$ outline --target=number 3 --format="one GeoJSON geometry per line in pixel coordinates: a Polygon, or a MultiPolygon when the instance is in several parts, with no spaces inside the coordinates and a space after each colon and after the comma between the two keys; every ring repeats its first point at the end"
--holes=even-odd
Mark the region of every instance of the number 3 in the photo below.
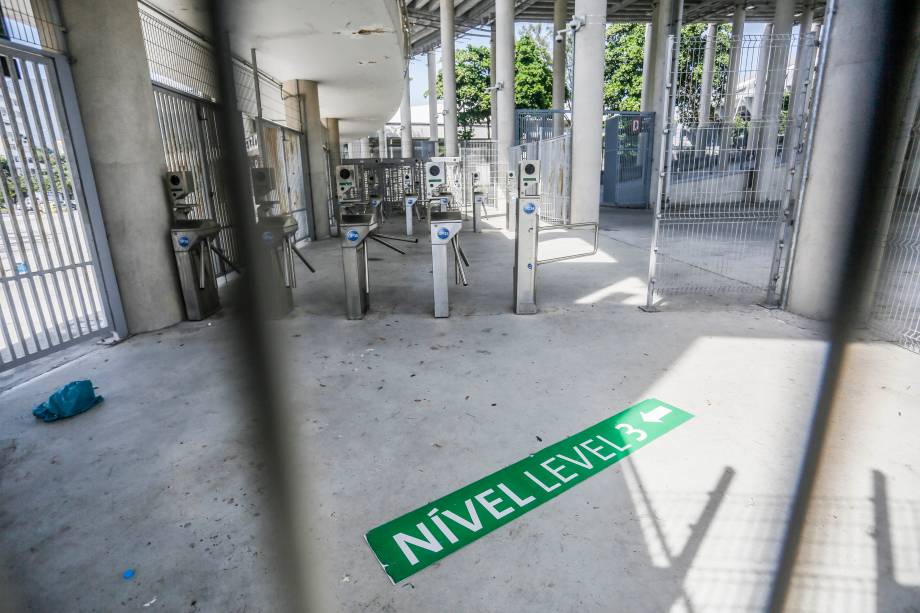
{"type": "Polygon", "coordinates": [[[624,436],[629,435],[636,435],[637,439],[636,438],[637,442],[641,442],[647,438],[647,434],[642,430],[635,428],[628,424],[621,423],[616,425],[616,429],[623,432],[624,436]]]}

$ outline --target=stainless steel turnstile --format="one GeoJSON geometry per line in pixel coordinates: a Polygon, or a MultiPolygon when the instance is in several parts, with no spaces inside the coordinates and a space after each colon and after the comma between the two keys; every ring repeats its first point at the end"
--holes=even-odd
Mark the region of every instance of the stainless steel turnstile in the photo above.
{"type": "Polygon", "coordinates": [[[171,229],[172,243],[178,271],[181,289],[188,319],[194,321],[203,320],[218,310],[220,306],[217,285],[212,262],[212,246],[210,242],[220,231],[220,226],[213,219],[201,220],[175,220],[171,229]]]}
{"type": "Polygon", "coordinates": [[[229,263],[218,248],[212,246],[211,241],[220,231],[220,225],[212,219],[188,219],[197,204],[189,201],[188,197],[195,191],[194,179],[192,173],[185,171],[170,171],[165,174],[165,181],[171,200],[174,218],[170,232],[187,318],[194,321],[205,319],[220,308],[216,279],[212,262],[212,252],[229,263]]]}
{"type": "Polygon", "coordinates": [[[413,237],[414,229],[414,221],[413,217],[416,212],[415,210],[418,202],[418,197],[413,194],[406,194],[403,201],[404,205],[406,232],[406,236],[413,237]]]}
{"type": "Polygon", "coordinates": [[[537,267],[544,264],[594,255],[597,251],[598,239],[598,223],[561,224],[541,226],[539,218],[540,210],[540,168],[538,160],[525,160],[519,163],[517,194],[513,199],[516,221],[514,278],[513,286],[515,314],[533,314],[537,312],[535,287],[537,267]],[[592,251],[541,260],[538,256],[540,230],[573,229],[594,228],[593,247],[592,251]]]}
{"type": "Polygon", "coordinates": [[[362,319],[369,308],[369,297],[368,240],[372,240],[405,256],[405,252],[381,239],[418,243],[418,239],[402,238],[377,234],[378,222],[375,214],[350,214],[342,213],[341,218],[340,242],[342,253],[346,300],[346,314],[348,319],[353,320],[362,319]]]}
{"type": "Polygon", "coordinates": [[[460,245],[460,232],[462,228],[462,214],[458,211],[436,211],[430,213],[430,231],[432,258],[432,268],[434,299],[434,317],[439,318],[449,317],[450,312],[448,286],[448,262],[449,258],[448,249],[452,250],[454,257],[454,271],[455,283],[467,286],[468,282],[463,266],[469,267],[469,263],[460,245]]]}

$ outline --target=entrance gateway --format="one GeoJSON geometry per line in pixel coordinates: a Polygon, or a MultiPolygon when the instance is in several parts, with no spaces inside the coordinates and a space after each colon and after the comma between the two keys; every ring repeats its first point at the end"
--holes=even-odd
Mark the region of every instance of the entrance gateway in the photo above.
{"type": "Polygon", "coordinates": [[[689,413],[656,399],[647,399],[574,435],[547,447],[505,468],[369,531],[364,537],[393,584],[406,578],[555,497],[669,432],[694,417],[689,413]]]}

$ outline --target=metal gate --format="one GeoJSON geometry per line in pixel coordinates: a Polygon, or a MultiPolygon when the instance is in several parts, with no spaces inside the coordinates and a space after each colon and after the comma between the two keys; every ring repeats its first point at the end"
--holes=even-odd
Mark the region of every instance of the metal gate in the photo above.
{"type": "MultiPolygon", "coordinates": [[[[238,262],[238,249],[225,190],[225,182],[221,180],[222,148],[217,133],[217,119],[214,105],[158,87],[154,87],[154,97],[167,166],[172,170],[184,170],[193,173],[196,189],[188,198],[189,202],[199,205],[190,213],[192,218],[214,218],[221,227],[216,244],[231,261],[238,262]]],[[[214,270],[221,277],[229,272],[223,261],[214,256],[214,270]]]]}
{"type": "Polygon", "coordinates": [[[618,112],[607,119],[605,126],[604,149],[603,190],[602,203],[611,205],[630,208],[647,208],[651,176],[651,168],[652,138],[654,126],[654,113],[618,112]]]}
{"type": "Polygon", "coordinates": [[[254,152],[250,151],[250,161],[255,165],[262,165],[275,169],[276,189],[272,199],[278,200],[276,214],[290,214],[298,221],[298,230],[294,239],[299,241],[310,237],[307,193],[305,188],[303,154],[304,149],[303,136],[300,132],[262,120],[261,136],[264,141],[264,160],[261,151],[254,152]]]}
{"type": "Polygon", "coordinates": [[[679,46],[671,36],[669,51],[668,114],[661,120],[660,176],[651,249],[646,309],[653,310],[660,297],[684,293],[730,293],[747,295],[775,306],[783,289],[793,227],[800,195],[804,142],[810,120],[810,96],[817,48],[814,33],[799,41],[796,35],[757,35],[728,40],[720,25],[714,65],[704,68],[706,40],[681,38],[679,46]],[[713,74],[710,105],[701,102],[701,74],[713,74]],[[785,108],[786,100],[794,100],[792,108],[785,108]],[[795,69],[788,65],[793,56],[795,69]]]}
{"type": "Polygon", "coordinates": [[[113,315],[100,266],[100,251],[94,243],[91,217],[77,164],[62,92],[72,92],[72,84],[63,89],[69,74],[62,78],[52,58],[0,44],[0,112],[4,124],[0,134],[0,163],[4,180],[0,208],[0,368],[7,369],[87,337],[113,329],[113,315]]]}

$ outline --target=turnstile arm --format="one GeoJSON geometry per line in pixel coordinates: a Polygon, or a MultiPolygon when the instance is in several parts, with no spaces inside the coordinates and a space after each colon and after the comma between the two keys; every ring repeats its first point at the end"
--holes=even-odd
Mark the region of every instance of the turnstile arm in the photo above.
{"type": "Polygon", "coordinates": [[[403,255],[406,255],[406,252],[382,240],[374,235],[368,235],[367,238],[372,240],[385,246],[392,250],[397,252],[403,255]]]}
{"type": "Polygon", "coordinates": [[[303,254],[297,248],[292,246],[293,251],[303,263],[310,271],[310,272],[315,274],[316,270],[307,260],[303,254]]]}

